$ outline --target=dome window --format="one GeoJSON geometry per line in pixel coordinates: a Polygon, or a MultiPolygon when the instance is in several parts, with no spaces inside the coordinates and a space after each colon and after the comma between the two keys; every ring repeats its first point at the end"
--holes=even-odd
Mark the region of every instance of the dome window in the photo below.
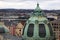
{"type": "Polygon", "coordinates": [[[34,28],[34,24],[29,24],[27,32],[27,36],[30,37],[34,36],[33,35],[34,28]]]}
{"type": "Polygon", "coordinates": [[[39,36],[41,37],[45,37],[46,35],[45,25],[43,24],[39,24],[39,36]]]}

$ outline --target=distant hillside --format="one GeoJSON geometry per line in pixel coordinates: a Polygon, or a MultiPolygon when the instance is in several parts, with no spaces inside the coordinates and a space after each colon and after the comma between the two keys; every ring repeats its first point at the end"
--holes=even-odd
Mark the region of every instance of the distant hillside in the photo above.
{"type": "MultiPolygon", "coordinates": [[[[34,11],[34,9],[0,9],[0,12],[10,12],[21,13],[30,13],[34,11]]],[[[48,13],[59,13],[60,15],[60,10],[42,10],[43,12],[48,13]]]]}

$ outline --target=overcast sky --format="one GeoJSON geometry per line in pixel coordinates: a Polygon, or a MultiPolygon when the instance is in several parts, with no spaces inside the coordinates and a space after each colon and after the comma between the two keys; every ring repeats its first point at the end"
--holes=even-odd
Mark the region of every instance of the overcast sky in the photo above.
{"type": "Polygon", "coordinates": [[[37,1],[40,5],[40,8],[43,9],[52,10],[56,9],[54,10],[60,9],[60,1],[58,0],[0,0],[0,9],[5,8],[9,8],[22,9],[34,9],[36,7],[37,1]]]}

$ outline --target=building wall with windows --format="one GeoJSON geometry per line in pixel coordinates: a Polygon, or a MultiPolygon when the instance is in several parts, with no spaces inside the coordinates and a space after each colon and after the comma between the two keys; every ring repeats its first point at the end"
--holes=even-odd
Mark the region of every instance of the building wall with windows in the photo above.
{"type": "Polygon", "coordinates": [[[53,29],[54,35],[55,33],[56,40],[60,40],[60,20],[53,20],[55,21],[51,21],[51,24],[53,29]]]}

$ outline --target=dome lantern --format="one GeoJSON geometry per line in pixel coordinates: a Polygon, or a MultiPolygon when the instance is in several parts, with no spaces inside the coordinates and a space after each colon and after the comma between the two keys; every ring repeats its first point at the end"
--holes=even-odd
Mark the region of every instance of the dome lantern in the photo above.
{"type": "Polygon", "coordinates": [[[38,2],[37,5],[33,13],[35,16],[43,16],[42,10],[40,9],[39,4],[38,2]]]}

